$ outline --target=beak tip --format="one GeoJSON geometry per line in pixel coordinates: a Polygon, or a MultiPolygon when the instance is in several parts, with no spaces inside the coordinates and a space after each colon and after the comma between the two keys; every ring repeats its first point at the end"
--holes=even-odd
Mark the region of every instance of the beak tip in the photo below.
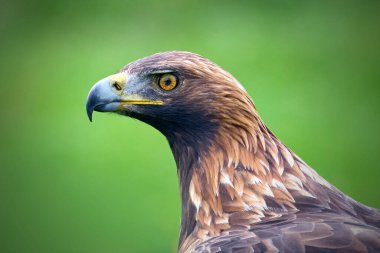
{"type": "Polygon", "coordinates": [[[91,103],[87,102],[86,107],[87,116],[88,116],[90,122],[92,122],[92,118],[94,109],[94,107],[91,103]]]}
{"type": "Polygon", "coordinates": [[[92,119],[93,109],[92,109],[88,107],[87,108],[87,115],[89,119],[90,122],[92,122],[92,119]]]}

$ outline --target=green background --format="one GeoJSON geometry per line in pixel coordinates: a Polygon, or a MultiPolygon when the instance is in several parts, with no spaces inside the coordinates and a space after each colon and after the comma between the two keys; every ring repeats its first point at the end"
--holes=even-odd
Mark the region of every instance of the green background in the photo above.
{"type": "Polygon", "coordinates": [[[280,139],[328,180],[354,198],[368,205],[380,207],[379,184],[380,172],[378,164],[380,147],[379,123],[380,89],[380,1],[190,1],[90,1],[2,1],[0,5],[0,228],[0,252],[92,252],[176,252],[180,210],[175,164],[165,138],[149,126],[134,120],[114,115],[94,113],[94,124],[88,121],[85,111],[86,96],[90,88],[97,80],[114,73],[128,62],[159,51],[178,50],[193,51],[211,59],[229,71],[247,88],[266,124],[280,139]]]}

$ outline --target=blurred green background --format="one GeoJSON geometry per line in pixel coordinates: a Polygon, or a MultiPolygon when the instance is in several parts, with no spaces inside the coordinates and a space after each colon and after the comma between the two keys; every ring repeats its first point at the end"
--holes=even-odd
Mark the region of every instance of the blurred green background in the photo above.
{"type": "Polygon", "coordinates": [[[94,124],[88,121],[85,111],[86,96],[91,86],[98,80],[115,72],[128,62],[159,51],[176,50],[193,51],[211,59],[229,71],[242,82],[253,98],[263,119],[276,135],[323,176],[352,197],[370,206],[380,207],[380,169],[378,165],[380,146],[379,122],[380,88],[380,1],[188,1],[80,1],[76,0],[52,1],[0,0],[0,117],[0,252],[92,252],[176,252],[180,207],[175,165],[165,138],[149,126],[134,120],[114,115],[94,113],[94,124]]]}

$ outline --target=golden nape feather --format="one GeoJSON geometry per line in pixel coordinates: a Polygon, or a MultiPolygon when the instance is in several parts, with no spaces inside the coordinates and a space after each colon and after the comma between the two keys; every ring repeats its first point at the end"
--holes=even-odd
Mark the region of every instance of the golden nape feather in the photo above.
{"type": "Polygon", "coordinates": [[[93,111],[112,112],[139,119],[153,126],[166,136],[173,153],[177,166],[182,204],[181,230],[178,250],[182,253],[194,252],[205,253],[228,252],[288,252],[295,253],[308,252],[380,252],[380,214],[378,210],[362,205],[344,194],[325,180],[275,137],[262,121],[255,108],[254,103],[240,83],[231,75],[212,62],[196,54],[185,52],[167,52],[156,54],[136,61],[126,66],[117,73],[101,80],[91,89],[87,103],[87,112],[91,120],[93,111]]]}

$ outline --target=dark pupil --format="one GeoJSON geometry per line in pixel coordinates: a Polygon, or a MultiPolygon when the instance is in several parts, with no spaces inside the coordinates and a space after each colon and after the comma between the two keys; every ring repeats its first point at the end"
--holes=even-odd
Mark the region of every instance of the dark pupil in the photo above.
{"type": "Polygon", "coordinates": [[[164,81],[164,82],[166,86],[169,86],[172,82],[169,78],[164,81]]]}

